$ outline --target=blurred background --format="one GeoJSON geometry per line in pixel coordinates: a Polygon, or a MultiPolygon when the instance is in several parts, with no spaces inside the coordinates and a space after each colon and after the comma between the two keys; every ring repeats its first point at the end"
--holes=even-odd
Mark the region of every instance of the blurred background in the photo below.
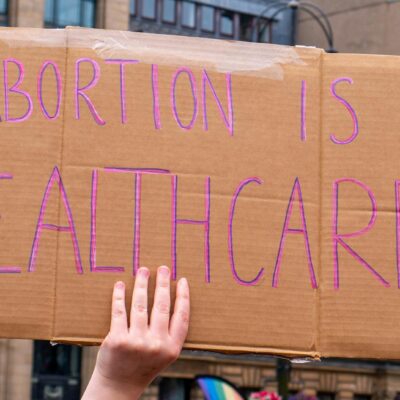
{"type": "MultiPolygon", "coordinates": [[[[207,37],[212,38],[294,45],[318,46],[332,52],[400,54],[400,2],[395,0],[286,0],[278,1],[256,0],[44,0],[0,0],[0,25],[7,26],[60,28],[69,25],[99,28],[207,37]]],[[[252,397],[275,400],[274,393],[279,393],[284,399],[299,400],[310,399],[331,400],[400,400],[400,363],[334,359],[327,361],[295,364],[269,357],[243,356],[237,357],[198,352],[184,352],[179,360],[154,382],[142,398],[148,400],[202,400],[219,388],[219,399],[248,399],[252,393],[266,391],[252,397]],[[234,384],[234,389],[226,382],[212,377],[221,377],[234,384]],[[205,374],[214,376],[203,380],[198,376],[205,374]]],[[[0,340],[0,400],[79,400],[94,367],[97,349],[61,345],[53,346],[43,341],[0,340]]]]}
{"type": "Polygon", "coordinates": [[[328,50],[329,44],[323,27],[328,20],[332,26],[331,32],[327,32],[330,36],[334,35],[335,49],[341,52],[393,54],[400,54],[399,34],[400,30],[400,5],[398,0],[286,0],[279,1],[263,0],[79,0],[0,0],[0,25],[9,26],[57,28],[69,25],[122,30],[127,30],[251,41],[268,42],[292,45],[296,44],[322,47],[328,50]]]}

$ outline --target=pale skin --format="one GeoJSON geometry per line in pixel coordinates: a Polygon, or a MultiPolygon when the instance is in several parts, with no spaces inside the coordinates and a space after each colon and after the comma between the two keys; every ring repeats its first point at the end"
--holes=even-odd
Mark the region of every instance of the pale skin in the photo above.
{"type": "Polygon", "coordinates": [[[170,297],[170,270],[165,266],[158,268],[154,301],[154,305],[149,320],[148,307],[148,284],[150,273],[147,268],[140,268],[137,273],[132,299],[132,304],[129,324],[125,304],[125,286],[123,282],[117,282],[114,287],[113,293],[110,331],[101,345],[92,377],[81,400],[136,400],[159,373],[178,358],[188,332],[190,303],[188,282],[185,278],[180,279],[177,284],[175,307],[171,318],[170,313],[171,302],[170,297]]]}

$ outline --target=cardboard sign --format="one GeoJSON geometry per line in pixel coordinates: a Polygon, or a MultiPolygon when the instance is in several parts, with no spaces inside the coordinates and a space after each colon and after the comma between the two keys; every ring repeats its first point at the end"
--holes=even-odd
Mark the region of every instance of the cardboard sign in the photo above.
{"type": "Polygon", "coordinates": [[[154,270],[161,264],[170,265],[175,279],[186,275],[192,290],[192,319],[186,348],[234,352],[257,352],[302,357],[337,357],[400,358],[400,338],[400,57],[327,54],[320,50],[132,33],[76,29],[59,30],[7,29],[0,31],[1,81],[0,242],[0,336],[88,344],[99,343],[108,331],[112,285],[122,278],[131,292],[136,269],[143,264],[154,270]]]}

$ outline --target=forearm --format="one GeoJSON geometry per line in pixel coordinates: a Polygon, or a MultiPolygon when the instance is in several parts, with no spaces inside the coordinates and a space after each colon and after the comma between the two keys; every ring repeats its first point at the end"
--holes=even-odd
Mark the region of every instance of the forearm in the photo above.
{"type": "Polygon", "coordinates": [[[116,384],[116,383],[106,379],[100,375],[96,369],[95,369],[85,392],[81,400],[111,400],[109,399],[118,400],[138,400],[145,389],[145,387],[139,387],[136,385],[130,383],[122,384],[120,383],[116,384]]]}

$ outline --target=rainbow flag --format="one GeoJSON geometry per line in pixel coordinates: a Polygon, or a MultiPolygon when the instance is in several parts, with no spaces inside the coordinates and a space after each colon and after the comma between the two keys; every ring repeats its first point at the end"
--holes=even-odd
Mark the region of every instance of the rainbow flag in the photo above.
{"type": "Polygon", "coordinates": [[[196,380],[205,396],[206,400],[244,400],[237,390],[232,384],[227,381],[215,376],[198,376],[196,380]]]}

